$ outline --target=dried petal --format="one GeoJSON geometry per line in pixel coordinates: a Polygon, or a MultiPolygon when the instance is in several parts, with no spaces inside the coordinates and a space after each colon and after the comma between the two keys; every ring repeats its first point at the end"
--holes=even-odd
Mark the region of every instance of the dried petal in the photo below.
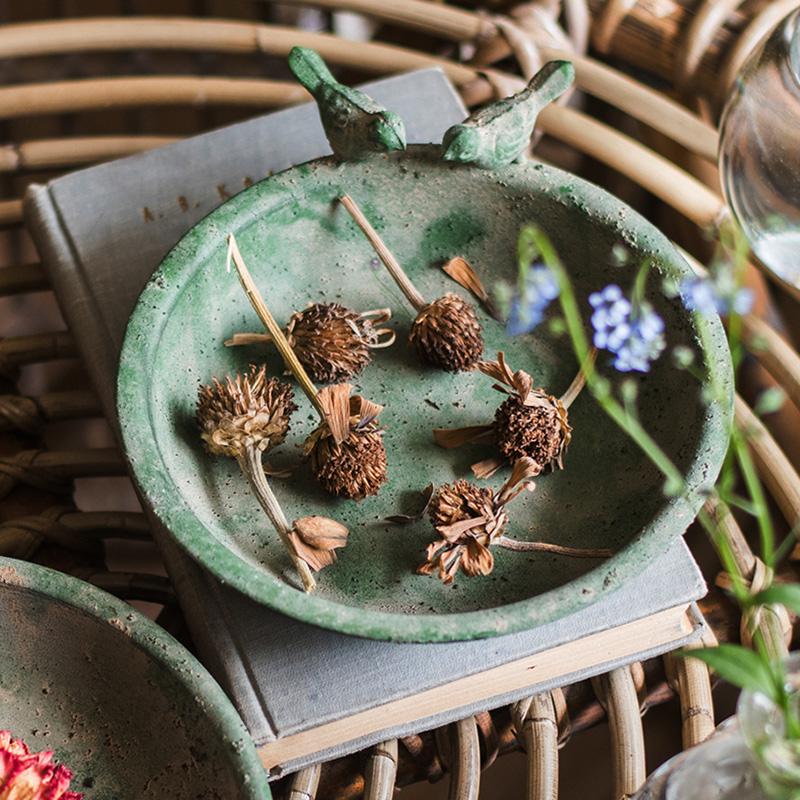
{"type": "Polygon", "coordinates": [[[472,369],[483,353],[483,340],[481,327],[473,307],[456,295],[449,293],[423,307],[412,324],[409,340],[424,361],[448,371],[455,372],[472,369]]]}
{"type": "Polygon", "coordinates": [[[335,562],[336,558],[335,549],[343,547],[347,544],[349,532],[345,526],[334,520],[320,516],[308,516],[296,520],[288,536],[298,554],[313,570],[318,571],[335,562]]]}

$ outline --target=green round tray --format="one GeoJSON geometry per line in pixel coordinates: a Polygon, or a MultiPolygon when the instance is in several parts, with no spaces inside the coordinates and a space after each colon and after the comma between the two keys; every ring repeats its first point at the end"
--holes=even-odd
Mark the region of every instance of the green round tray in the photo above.
{"type": "Polygon", "coordinates": [[[36,751],[54,749],[56,759],[74,771],[71,789],[86,792],[87,800],[142,800],[146,798],[180,800],[209,797],[269,800],[271,793],[251,740],[235,709],[211,676],[189,652],[154,623],[124,603],[86,583],[38,565],[0,557],[0,729],[7,729],[36,751]]]}
{"type": "MultiPolygon", "coordinates": [[[[414,573],[433,534],[427,519],[401,528],[384,523],[385,516],[418,508],[420,489],[469,475],[469,464],[491,453],[485,446],[444,452],[432,443],[431,428],[488,423],[502,399],[485,376],[475,373],[448,374],[421,366],[404,341],[413,314],[385,271],[375,265],[370,245],[335,199],[346,191],[355,199],[428,300],[455,288],[438,266],[454,254],[466,257],[490,287],[499,279],[516,280],[516,240],[521,225],[534,221],[548,233],[570,272],[585,310],[587,294],[611,282],[630,287],[642,258],[652,258],[659,275],[686,276],[690,270],[665,237],[637,213],[597,187],[560,170],[528,162],[493,171],[442,162],[437,147],[417,145],[402,153],[374,154],[358,162],[314,161],[266,179],[231,199],[195,226],[164,260],[140,297],[126,333],[118,379],[118,410],[128,459],[141,491],[174,538],[210,572],[256,600],[302,620],[347,633],[388,640],[424,642],[462,640],[520,631],[571,612],[620,587],[688,527],[723,462],[731,410],[728,404],[703,405],[700,385],[664,358],[640,382],[641,415],[646,426],[684,472],[690,491],[684,499],[664,499],[661,476],[584,391],[569,412],[574,432],[564,471],[539,477],[536,491],[514,501],[509,535],[575,546],[614,548],[618,553],[606,562],[496,549],[494,573],[481,579],[459,575],[452,587],[414,573]],[[234,461],[206,455],[193,417],[198,384],[265,360],[276,375],[283,367],[274,348],[225,348],[222,342],[236,331],[262,331],[234,273],[225,273],[226,236],[232,231],[258,285],[279,322],[311,301],[337,301],[359,310],[391,305],[399,340],[354,380],[361,394],[387,407],[383,414],[390,480],[379,495],[357,504],[325,496],[299,461],[299,446],[317,422],[310,404],[297,388],[298,411],[287,443],[268,457],[272,463],[297,465],[293,478],[272,483],[289,519],[323,513],[351,527],[350,541],[336,564],[320,573],[317,592],[306,596],[273,573],[291,573],[290,564],[234,461]],[[611,248],[621,243],[630,251],[629,267],[616,267],[611,248]]],[[[556,395],[564,391],[577,369],[568,342],[543,330],[511,339],[499,323],[482,313],[487,358],[504,349],[513,369],[524,369],[556,395]]],[[[678,302],[663,298],[654,275],[648,294],[668,325],[670,344],[697,344],[692,315],[678,302]]],[[[729,356],[722,326],[717,319],[711,325],[709,368],[731,388],[729,356]]]]}

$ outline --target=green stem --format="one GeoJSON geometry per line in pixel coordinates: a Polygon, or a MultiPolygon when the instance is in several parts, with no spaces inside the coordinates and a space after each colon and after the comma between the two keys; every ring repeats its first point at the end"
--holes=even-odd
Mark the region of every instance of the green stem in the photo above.
{"type": "Polygon", "coordinates": [[[560,303],[575,354],[586,378],[587,387],[605,412],[642,450],[667,479],[665,491],[669,496],[678,496],[684,491],[684,482],[681,473],[637,419],[630,417],[622,406],[613,396],[609,382],[599,374],[590,355],[591,350],[570,279],[548,239],[537,230],[533,236],[542,258],[556,277],[560,288],[560,303]]]}

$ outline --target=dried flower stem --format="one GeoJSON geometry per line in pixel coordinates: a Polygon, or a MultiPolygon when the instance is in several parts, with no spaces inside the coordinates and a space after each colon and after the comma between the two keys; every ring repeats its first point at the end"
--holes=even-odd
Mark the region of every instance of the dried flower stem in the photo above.
{"type": "Polygon", "coordinates": [[[585,558],[611,558],[614,554],[614,550],[603,548],[574,548],[551,543],[526,541],[502,536],[494,540],[492,544],[514,551],[533,551],[548,552],[572,557],[585,558]]]}
{"type": "Polygon", "coordinates": [[[377,254],[407,299],[418,313],[428,304],[410,280],[397,260],[379,236],[355,201],[348,195],[344,195],[338,198],[367,238],[377,254]]]}
{"type": "Polygon", "coordinates": [[[301,579],[305,592],[311,592],[316,587],[316,582],[308,565],[299,555],[290,537],[292,529],[279,503],[272,490],[263,468],[261,452],[255,446],[246,446],[242,455],[236,458],[242,471],[248,479],[252,489],[263,509],[266,513],[287,550],[301,579]]]}
{"type": "Polygon", "coordinates": [[[242,285],[254,309],[267,329],[276,347],[279,351],[287,367],[291,371],[323,421],[326,419],[324,407],[320,402],[316,388],[289,344],[283,332],[269,310],[251,276],[237,245],[234,235],[231,232],[228,236],[228,269],[232,260],[242,285]]]}

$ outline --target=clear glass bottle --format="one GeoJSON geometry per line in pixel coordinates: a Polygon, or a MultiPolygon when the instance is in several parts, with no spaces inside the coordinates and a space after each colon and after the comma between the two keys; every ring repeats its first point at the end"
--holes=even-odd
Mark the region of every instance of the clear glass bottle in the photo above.
{"type": "MultiPolygon", "coordinates": [[[[737,715],[742,735],[747,745],[762,788],[766,796],[775,800],[800,800],[800,740],[787,738],[784,717],[779,708],[766,695],[745,690],[740,695],[737,708],[737,715]]],[[[787,659],[787,676],[791,698],[796,713],[800,712],[800,653],[795,652],[787,659]]]]}
{"type": "Polygon", "coordinates": [[[788,15],[748,58],[738,76],[723,113],[720,129],[719,162],[722,185],[726,200],[759,260],[783,280],[800,289],[800,8],[788,15]]]}

